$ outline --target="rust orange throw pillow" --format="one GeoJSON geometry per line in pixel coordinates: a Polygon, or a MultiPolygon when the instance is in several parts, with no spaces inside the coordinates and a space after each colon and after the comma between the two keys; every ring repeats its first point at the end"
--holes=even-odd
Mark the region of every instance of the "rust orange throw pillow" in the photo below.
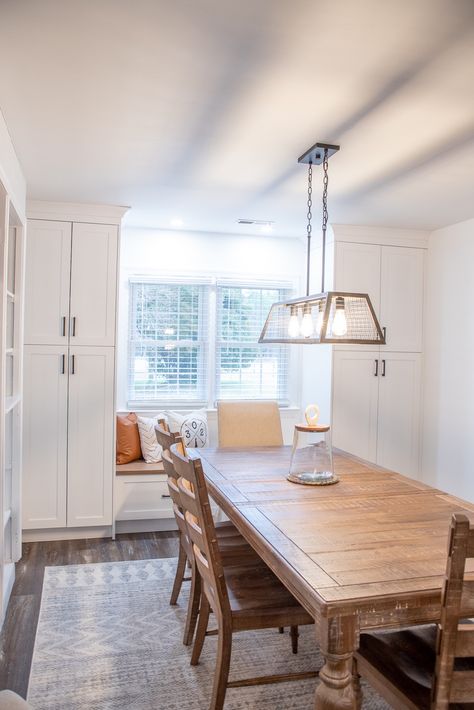
{"type": "Polygon", "coordinates": [[[122,464],[129,463],[138,459],[142,458],[139,433],[137,422],[137,417],[133,412],[126,415],[117,415],[116,459],[116,464],[122,464]]]}

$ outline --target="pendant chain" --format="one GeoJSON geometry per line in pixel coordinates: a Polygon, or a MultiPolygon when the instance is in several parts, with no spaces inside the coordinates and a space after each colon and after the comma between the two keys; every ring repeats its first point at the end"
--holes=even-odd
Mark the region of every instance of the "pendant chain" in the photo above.
{"type": "Polygon", "coordinates": [[[326,234],[328,219],[327,197],[328,191],[328,149],[324,148],[323,171],[323,184],[322,207],[322,279],[321,292],[323,293],[325,289],[325,262],[326,240],[326,234]]]}
{"type": "Polygon", "coordinates": [[[307,205],[307,264],[306,295],[309,296],[310,282],[310,252],[312,229],[312,163],[310,162],[308,166],[308,182],[307,205]]]}

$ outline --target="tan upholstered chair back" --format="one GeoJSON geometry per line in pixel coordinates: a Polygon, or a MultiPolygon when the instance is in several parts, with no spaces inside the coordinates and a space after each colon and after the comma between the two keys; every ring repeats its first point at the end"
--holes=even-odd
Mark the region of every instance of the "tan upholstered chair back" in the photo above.
{"type": "Polygon", "coordinates": [[[273,401],[218,401],[217,405],[218,421],[218,441],[220,447],[282,446],[283,442],[280,414],[277,402],[273,401]]]}

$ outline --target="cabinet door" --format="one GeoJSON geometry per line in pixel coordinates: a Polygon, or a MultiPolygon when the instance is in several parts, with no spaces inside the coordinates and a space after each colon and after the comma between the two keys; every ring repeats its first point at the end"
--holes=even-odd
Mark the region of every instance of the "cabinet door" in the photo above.
{"type": "Polygon", "coordinates": [[[423,277],[424,267],[424,249],[384,246],[382,250],[381,283],[381,303],[380,320],[381,326],[386,328],[386,350],[395,351],[421,352],[422,348],[423,277]]]}
{"type": "Polygon", "coordinates": [[[36,346],[26,345],[24,352],[23,461],[22,487],[23,528],[30,529],[65,527],[66,523],[67,428],[67,402],[68,386],[67,363],[67,348],[58,346],[36,346]]]}
{"type": "Polygon", "coordinates": [[[30,220],[28,224],[26,258],[24,340],[26,344],[45,344],[50,345],[68,343],[68,328],[72,224],[69,222],[30,220]]]}
{"type": "Polygon", "coordinates": [[[340,242],[336,244],[335,290],[359,293],[368,293],[375,311],[378,316],[380,308],[380,277],[381,249],[380,245],[340,242]]]}
{"type": "Polygon", "coordinates": [[[379,397],[377,463],[384,467],[415,478],[419,475],[420,406],[421,392],[421,355],[408,353],[388,353],[381,355],[381,362],[379,382],[379,397]]]}
{"type": "Polygon", "coordinates": [[[68,442],[68,490],[67,527],[110,525],[112,521],[112,492],[114,465],[114,453],[113,449],[115,417],[114,406],[114,348],[92,347],[71,347],[69,362],[69,419],[68,442]]]}
{"type": "Polygon", "coordinates": [[[115,341],[118,230],[117,226],[74,223],[72,243],[71,296],[70,314],[71,318],[71,345],[113,346],[115,341]]]}
{"type": "Polygon", "coordinates": [[[334,352],[333,412],[332,417],[333,445],[338,448],[369,461],[375,462],[377,450],[377,427],[378,385],[379,379],[376,375],[376,363],[379,356],[377,351],[341,351],[334,352]]]}

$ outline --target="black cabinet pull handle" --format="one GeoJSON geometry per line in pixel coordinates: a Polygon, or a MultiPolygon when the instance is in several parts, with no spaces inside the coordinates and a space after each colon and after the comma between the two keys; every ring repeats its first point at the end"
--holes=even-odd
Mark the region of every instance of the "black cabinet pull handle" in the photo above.
{"type": "Polygon", "coordinates": [[[66,335],[66,316],[62,316],[61,319],[61,336],[65,337],[66,335]]]}
{"type": "Polygon", "coordinates": [[[74,353],[71,357],[71,374],[74,375],[75,373],[75,357],[74,353]]]}
{"type": "Polygon", "coordinates": [[[76,318],[74,315],[71,319],[71,335],[72,337],[76,336],[76,318]]]}
{"type": "Polygon", "coordinates": [[[379,366],[379,362],[377,358],[374,362],[375,362],[374,376],[377,377],[378,375],[379,366]]]}
{"type": "Polygon", "coordinates": [[[386,327],[384,327],[382,328],[383,336],[383,337],[386,342],[386,329],[387,331],[386,327]]]}
{"type": "Polygon", "coordinates": [[[385,377],[386,373],[386,362],[384,358],[382,361],[382,377],[385,377]]]}
{"type": "Polygon", "coordinates": [[[161,498],[165,499],[167,498],[171,498],[171,495],[167,494],[163,494],[162,493],[161,498]]]}
{"type": "Polygon", "coordinates": [[[61,354],[63,355],[60,355],[60,374],[65,374],[65,358],[66,358],[65,354],[61,354]]]}

